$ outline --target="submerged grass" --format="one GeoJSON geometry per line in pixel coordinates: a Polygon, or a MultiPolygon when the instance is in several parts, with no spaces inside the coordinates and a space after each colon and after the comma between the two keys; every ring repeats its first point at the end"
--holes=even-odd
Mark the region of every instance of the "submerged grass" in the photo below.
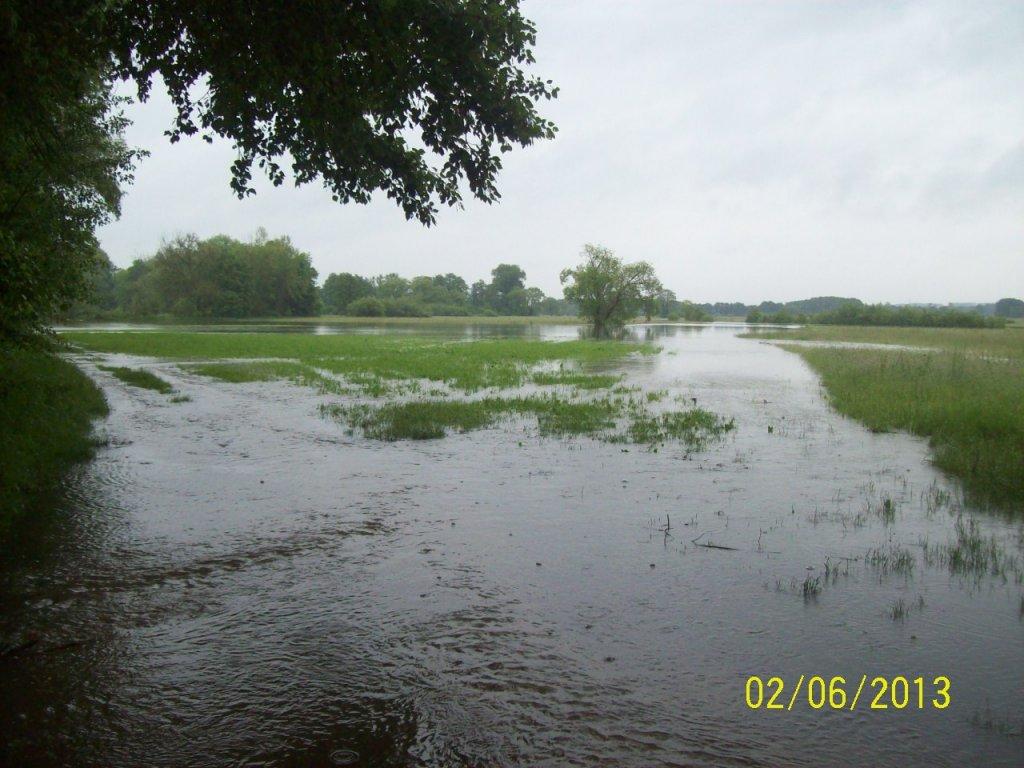
{"type": "Polygon", "coordinates": [[[462,432],[486,427],[513,416],[535,418],[539,434],[550,436],[589,435],[609,441],[656,445],[671,440],[699,448],[733,428],[733,422],[697,408],[655,414],[648,407],[665,397],[662,391],[644,399],[639,388],[622,385],[622,374],[588,372],[583,366],[658,351],[653,345],[589,340],[556,342],[531,339],[492,339],[453,341],[426,338],[346,335],[317,336],[263,333],[186,333],[176,332],[82,332],[65,334],[68,340],[94,352],[148,355],[179,360],[185,370],[231,383],[285,380],[335,395],[360,395],[390,400],[382,404],[360,402],[324,405],[321,411],[372,438],[386,440],[439,438],[451,431],[462,432]],[[557,391],[461,398],[453,394],[518,388],[526,385],[560,387],[557,391]],[[410,400],[401,398],[425,392],[430,396],[410,400]]]}
{"type": "Polygon", "coordinates": [[[733,419],[726,420],[711,412],[697,407],[682,411],[673,411],[656,414],[635,411],[624,433],[616,437],[614,441],[651,445],[676,440],[693,447],[703,446],[708,440],[718,437],[734,428],[733,419]]]}
{"type": "Polygon", "coordinates": [[[868,551],[865,558],[867,564],[883,574],[896,574],[908,576],[912,573],[916,564],[916,558],[912,552],[898,544],[892,544],[884,548],[874,548],[868,551]]]}
{"type": "Polygon", "coordinates": [[[359,390],[372,397],[397,394],[401,391],[419,391],[418,382],[384,382],[380,377],[369,374],[352,374],[343,381],[323,373],[310,365],[294,361],[275,361],[215,362],[182,366],[187,371],[231,383],[285,381],[314,388],[321,394],[351,394],[359,390]]]}
{"type": "MultiPolygon", "coordinates": [[[[186,360],[275,358],[292,360],[335,374],[348,377],[368,376],[375,380],[431,380],[467,392],[493,387],[506,388],[522,385],[533,375],[532,368],[542,363],[563,362],[575,365],[620,359],[631,354],[654,354],[658,348],[648,344],[585,340],[552,342],[530,339],[486,339],[470,341],[442,341],[434,339],[344,334],[322,335],[258,333],[116,332],[71,332],[63,335],[70,342],[94,352],[134,354],[186,360]]],[[[586,388],[598,388],[615,383],[605,378],[595,376],[572,381],[565,378],[555,383],[567,383],[586,388]]]]}
{"type": "Polygon", "coordinates": [[[419,400],[400,403],[389,403],[382,406],[326,404],[320,407],[321,413],[361,430],[366,437],[390,441],[406,439],[418,440],[444,437],[449,431],[464,432],[491,426],[499,420],[515,416],[531,416],[536,418],[539,434],[546,436],[593,436],[613,442],[651,443],[674,439],[689,445],[702,445],[732,429],[732,423],[700,409],[651,417],[660,425],[654,429],[635,430],[637,416],[626,414],[627,427],[617,432],[618,422],[626,410],[622,400],[609,398],[575,401],[567,401],[553,395],[515,397],[490,397],[477,400],[419,400]]]}
{"type": "Polygon", "coordinates": [[[89,458],[96,446],[91,434],[91,421],[107,414],[107,404],[101,392],[88,377],[72,364],[43,350],[0,349],[0,448],[0,537],[13,518],[30,506],[35,498],[56,485],[63,474],[72,464],[89,458]]]}
{"type": "Polygon", "coordinates": [[[564,385],[586,390],[611,388],[619,382],[622,377],[618,375],[600,374],[588,374],[576,371],[558,370],[560,371],[534,373],[531,377],[532,382],[539,385],[564,385]]]}
{"type": "Polygon", "coordinates": [[[986,575],[1007,578],[1011,576],[1019,583],[1024,581],[1024,567],[1017,556],[1007,551],[997,537],[984,534],[975,518],[959,515],[955,521],[954,532],[955,538],[948,543],[933,545],[926,543],[924,547],[924,560],[930,566],[944,566],[952,575],[980,577],[986,575]]]}
{"type": "Polygon", "coordinates": [[[99,369],[110,373],[123,382],[136,387],[156,391],[162,394],[168,394],[174,391],[173,385],[150,372],[143,369],[136,369],[125,367],[112,367],[100,365],[99,369]]]}

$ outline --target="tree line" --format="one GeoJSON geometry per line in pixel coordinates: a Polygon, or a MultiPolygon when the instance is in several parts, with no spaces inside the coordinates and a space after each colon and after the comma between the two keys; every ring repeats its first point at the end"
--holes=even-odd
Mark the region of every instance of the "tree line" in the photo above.
{"type": "Polygon", "coordinates": [[[491,280],[479,280],[470,285],[461,277],[452,273],[418,276],[408,279],[394,273],[385,274],[370,278],[347,272],[329,274],[320,292],[323,313],[369,317],[393,316],[470,315],[489,316],[576,315],[576,306],[567,300],[546,296],[540,288],[526,286],[526,272],[515,264],[500,264],[491,271],[491,280]]]}
{"type": "Polygon", "coordinates": [[[316,284],[317,271],[313,268],[309,255],[298,250],[287,237],[270,238],[261,230],[251,242],[243,242],[221,235],[202,240],[193,235],[178,237],[165,244],[150,258],[135,260],[128,268],[115,268],[105,255],[90,273],[88,294],[62,315],[62,319],[124,319],[165,316],[188,318],[230,318],[280,316],[303,316],[317,313],[318,299],[316,284]]]}
{"type": "Polygon", "coordinates": [[[297,249],[287,237],[270,238],[262,228],[249,243],[220,235],[203,240],[192,234],[166,242],[152,257],[135,260],[128,268],[118,269],[104,255],[88,274],[86,296],[57,318],[64,320],[92,319],[298,317],[326,314],[373,317],[581,315],[591,322],[599,335],[636,317],[703,322],[745,308],[748,323],[929,326],[933,327],[1001,327],[1007,318],[1021,315],[1024,305],[1019,299],[1003,299],[992,305],[995,315],[950,307],[868,305],[856,299],[827,296],[783,303],[766,301],[752,308],[742,304],[698,304],[680,299],[660,283],[649,263],[625,264],[606,248],[588,244],[583,250],[584,263],[563,272],[564,298],[548,297],[541,289],[527,286],[525,270],[514,264],[500,264],[491,271],[489,280],[468,281],[453,273],[407,277],[392,273],[368,277],[348,272],[330,273],[320,287],[309,255],[297,249]]]}
{"type": "Polygon", "coordinates": [[[331,273],[320,287],[309,255],[296,248],[287,237],[271,238],[262,230],[248,243],[223,235],[202,239],[194,235],[181,236],[164,244],[151,258],[137,259],[127,268],[116,268],[104,254],[87,274],[85,294],[66,311],[57,315],[58,320],[177,318],[297,317],[330,314],[370,317],[420,317],[438,315],[575,315],[578,307],[568,300],[546,296],[540,288],[526,286],[526,271],[514,264],[500,264],[492,270],[490,281],[479,280],[471,285],[454,273],[406,278],[394,273],[366,277],[347,272],[331,273]]]}
{"type": "Polygon", "coordinates": [[[884,304],[867,305],[859,302],[845,304],[832,310],[812,314],[793,312],[785,308],[773,313],[763,312],[759,309],[752,310],[746,317],[747,323],[844,325],[867,326],[883,326],[985,328],[1003,328],[1007,321],[1005,317],[983,315],[978,312],[942,307],[896,306],[884,304]]]}

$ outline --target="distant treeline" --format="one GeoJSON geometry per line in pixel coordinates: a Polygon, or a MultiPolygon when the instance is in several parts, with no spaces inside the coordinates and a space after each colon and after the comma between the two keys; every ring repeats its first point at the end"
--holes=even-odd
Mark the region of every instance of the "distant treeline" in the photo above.
{"type": "MultiPolygon", "coordinates": [[[[478,280],[471,285],[454,273],[404,278],[394,273],[366,277],[347,272],[331,273],[320,288],[309,255],[296,249],[287,237],[269,238],[262,229],[250,243],[222,235],[203,240],[191,234],[165,243],[152,257],[136,260],[127,268],[115,268],[105,256],[91,278],[91,295],[57,319],[68,320],[94,319],[296,317],[331,314],[373,317],[540,315],[569,316],[577,314],[577,306],[563,298],[547,297],[540,288],[526,286],[526,272],[515,264],[500,264],[491,271],[491,280],[478,280]]],[[[644,315],[677,321],[708,321],[718,317],[744,317],[751,323],[804,323],[954,327],[992,327],[1004,324],[1003,318],[1024,317],[1024,301],[1008,298],[989,305],[947,307],[867,305],[855,298],[825,296],[783,303],[766,301],[756,306],[726,302],[698,304],[678,299],[672,290],[663,290],[644,307],[644,315]]]]}
{"type": "Polygon", "coordinates": [[[191,234],[165,243],[152,257],[135,260],[128,268],[115,268],[105,256],[90,278],[90,297],[72,306],[59,320],[173,318],[303,317],[323,314],[344,314],[369,317],[392,316],[418,317],[437,315],[576,315],[576,307],[567,301],[546,296],[539,288],[526,286],[526,272],[516,265],[502,264],[491,271],[491,281],[480,280],[472,285],[453,273],[407,279],[393,273],[370,278],[348,273],[330,274],[320,288],[309,255],[296,249],[287,237],[269,239],[262,229],[250,243],[221,235],[202,240],[191,234]]]}
{"type": "Polygon", "coordinates": [[[404,278],[394,273],[369,278],[346,272],[329,274],[320,292],[323,312],[329,314],[374,317],[387,316],[429,316],[444,315],[457,316],[480,315],[485,316],[576,315],[576,307],[568,301],[547,296],[540,288],[526,286],[526,273],[521,267],[511,264],[501,264],[491,270],[491,281],[480,280],[470,285],[461,277],[452,273],[404,278]]]}
{"type": "Polygon", "coordinates": [[[851,302],[831,310],[815,314],[797,313],[784,309],[771,314],[755,309],[746,316],[747,323],[850,325],[879,326],[959,327],[966,328],[1000,328],[1006,325],[1006,318],[998,316],[984,316],[978,312],[939,307],[897,306],[881,304],[869,305],[851,302]]]}
{"type": "Polygon", "coordinates": [[[930,305],[867,305],[855,298],[824,296],[784,303],[765,301],[757,305],[747,305],[739,302],[696,305],[716,317],[745,317],[750,322],[769,322],[792,323],[814,322],[833,324],[883,325],[921,325],[979,327],[977,317],[1024,318],[1024,301],[1008,297],[993,303],[980,304],[930,305]],[[866,308],[864,313],[855,313],[851,308],[866,308]]]}
{"type": "Polygon", "coordinates": [[[167,243],[148,259],[137,259],[128,268],[116,269],[107,258],[91,277],[91,298],[72,307],[67,316],[71,319],[109,319],[169,316],[187,318],[230,318],[276,316],[302,316],[316,313],[318,302],[315,271],[308,255],[297,250],[286,237],[270,239],[261,231],[252,242],[244,243],[225,236],[216,236],[203,241],[192,235],[180,237],[167,243]]]}
{"type": "Polygon", "coordinates": [[[739,302],[720,302],[712,304],[702,304],[696,305],[711,315],[717,317],[745,317],[755,312],[764,315],[772,315],[783,312],[793,315],[812,315],[833,310],[848,304],[861,305],[860,299],[853,298],[830,296],[822,296],[806,299],[787,302],[764,301],[757,305],[749,305],[739,302]]]}

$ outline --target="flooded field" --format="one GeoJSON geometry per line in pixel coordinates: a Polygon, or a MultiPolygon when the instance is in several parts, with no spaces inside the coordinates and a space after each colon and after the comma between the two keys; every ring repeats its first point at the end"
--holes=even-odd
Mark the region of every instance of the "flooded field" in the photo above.
{"type": "MultiPolygon", "coordinates": [[[[320,414],[328,395],[283,381],[231,383],[200,375],[177,361],[87,352],[75,360],[103,386],[112,411],[100,428],[108,444],[71,478],[55,512],[18,531],[2,555],[0,638],[5,695],[0,698],[1,763],[8,765],[185,766],[663,766],[1020,765],[1024,760],[1024,531],[1020,514],[973,509],[929,462],[926,442],[901,434],[875,434],[829,409],[815,375],[799,357],[767,343],[737,337],[741,327],[666,325],[633,329],[661,347],[660,353],[589,365],[588,373],[624,375],[624,383],[694,404],[735,422],[735,428],[698,450],[670,442],[657,449],[584,437],[544,437],[524,418],[432,441],[374,441],[320,414]],[[751,675],[783,678],[789,692],[801,676],[845,677],[855,688],[862,675],[950,680],[948,708],[813,710],[804,698],[787,711],[750,710],[744,688],[751,675]],[[128,385],[99,366],[142,366],[171,384],[184,401],[128,385]]],[[[575,340],[577,326],[430,328],[290,327],[297,332],[427,333],[468,340],[496,335],[575,340]]]]}

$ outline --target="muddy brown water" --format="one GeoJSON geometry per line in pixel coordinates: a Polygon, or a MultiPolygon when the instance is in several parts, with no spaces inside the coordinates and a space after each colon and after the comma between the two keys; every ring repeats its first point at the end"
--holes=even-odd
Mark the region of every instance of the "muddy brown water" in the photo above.
{"type": "MultiPolygon", "coordinates": [[[[227,384],[182,372],[173,363],[142,361],[193,399],[185,404],[121,384],[83,357],[79,363],[104,387],[112,412],[101,428],[110,443],[71,477],[55,508],[23,525],[6,545],[0,567],[0,643],[2,764],[110,766],[802,766],[1021,765],[1024,644],[1022,588],[1012,574],[963,576],[924,562],[921,542],[945,543],[952,535],[958,488],[929,465],[926,443],[902,434],[874,434],[829,410],[815,375],[798,357],[769,344],[737,338],[734,326],[641,328],[664,348],[660,355],[617,365],[644,388],[667,388],[737,421],[736,432],[699,454],[670,445],[656,453],[583,439],[542,439],[524,422],[432,441],[385,444],[350,435],[315,412],[324,395],[285,383],[227,384]],[[748,676],[815,676],[949,676],[953,703],[945,710],[817,711],[798,701],[791,711],[751,711],[744,702],[748,676]],[[863,560],[869,548],[904,545],[918,560],[911,575],[884,574],[863,560]],[[826,558],[845,572],[808,600],[799,588],[807,577],[822,576],[826,558]],[[902,622],[887,614],[901,597],[912,610],[902,622]],[[895,505],[889,519],[874,512],[886,497],[895,505]],[[698,548],[692,539],[735,548],[698,548]],[[950,504],[928,502],[951,492],[950,504]]],[[[1020,518],[966,507],[985,533],[1021,558],[1020,518]]],[[[460,338],[516,332],[571,338],[576,327],[433,329],[460,338]]]]}

